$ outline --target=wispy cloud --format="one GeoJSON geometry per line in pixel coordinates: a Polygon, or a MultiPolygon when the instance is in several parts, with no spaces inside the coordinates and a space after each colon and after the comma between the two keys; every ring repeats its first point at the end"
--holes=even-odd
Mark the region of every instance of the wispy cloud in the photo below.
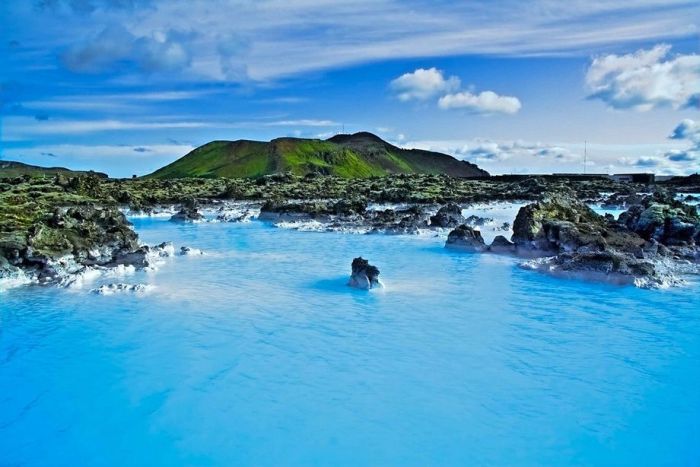
{"type": "Polygon", "coordinates": [[[186,70],[185,76],[210,79],[263,81],[313,71],[372,61],[413,57],[432,57],[465,54],[498,55],[556,55],[564,53],[587,54],[593,48],[640,41],[654,41],[690,36],[697,33],[697,4],[683,0],[634,0],[622,3],[595,1],[552,2],[547,0],[492,2],[441,2],[439,8],[429,0],[332,0],[258,1],[218,0],[215,4],[185,0],[128,1],[129,8],[107,7],[108,1],[86,0],[79,2],[48,0],[55,5],[61,5],[62,16],[50,10],[42,14],[20,2],[12,3],[11,16],[23,24],[38,24],[41,28],[27,28],[31,35],[16,38],[21,43],[33,40],[52,45],[47,52],[55,54],[63,50],[66,65],[77,71],[92,72],[112,68],[115,64],[126,63],[137,71],[186,70]],[[67,13],[73,3],[91,5],[71,17],[67,13]],[[66,29],[79,32],[67,36],[66,29]]]}
{"type": "Polygon", "coordinates": [[[44,110],[87,111],[107,111],[111,112],[120,111],[134,111],[143,109],[145,105],[181,101],[195,100],[216,92],[211,90],[192,90],[187,91],[129,92],[80,95],[59,95],[49,99],[33,100],[22,102],[22,107],[27,109],[44,110]]]}
{"type": "Polygon", "coordinates": [[[5,120],[4,132],[15,140],[34,135],[74,135],[105,132],[170,130],[187,129],[252,129],[264,127],[336,127],[342,125],[332,120],[314,119],[304,119],[264,121],[233,121],[169,119],[156,119],[147,121],[107,119],[83,120],[72,119],[42,120],[25,117],[10,117],[5,120]]]}
{"type": "Polygon", "coordinates": [[[114,120],[57,120],[39,121],[23,117],[5,119],[5,132],[12,136],[63,134],[80,134],[111,131],[172,129],[195,128],[210,127],[211,123],[195,121],[150,121],[146,122],[114,120]]]}
{"type": "MultiPolygon", "coordinates": [[[[448,153],[457,158],[474,162],[494,174],[505,173],[538,173],[583,172],[583,143],[551,142],[535,142],[519,140],[494,140],[477,138],[462,140],[408,140],[400,144],[403,147],[414,147],[448,153]]],[[[665,155],[676,149],[674,143],[654,144],[600,144],[588,142],[587,168],[589,172],[612,173],[634,169],[651,171],[661,174],[685,174],[693,172],[692,164],[671,161],[665,155]]]]}
{"type": "Polygon", "coordinates": [[[340,123],[330,120],[302,119],[297,120],[282,120],[262,123],[266,126],[286,126],[293,127],[291,126],[306,127],[329,127],[342,125],[340,123]]]}

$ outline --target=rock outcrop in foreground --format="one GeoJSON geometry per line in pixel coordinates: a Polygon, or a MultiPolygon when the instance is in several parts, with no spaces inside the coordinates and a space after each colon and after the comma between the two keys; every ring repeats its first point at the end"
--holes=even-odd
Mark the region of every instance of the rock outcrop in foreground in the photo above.
{"type": "Polygon", "coordinates": [[[351,266],[351,276],[348,285],[357,288],[367,290],[374,288],[381,288],[382,284],[379,280],[379,269],[375,266],[369,264],[368,260],[359,257],[354,259],[353,260],[351,266]]]}
{"type": "Polygon", "coordinates": [[[524,267],[543,271],[556,275],[591,279],[642,286],[666,286],[676,281],[673,271],[687,268],[700,259],[700,218],[694,208],[663,194],[643,197],[617,219],[600,216],[570,193],[558,192],[544,196],[542,200],[522,207],[519,211],[513,225],[512,243],[499,236],[486,250],[479,232],[463,225],[452,231],[445,246],[451,248],[459,246],[472,251],[489,251],[501,253],[512,253],[533,259],[524,263],[524,267]]]}
{"type": "Polygon", "coordinates": [[[147,249],[139,246],[137,236],[123,214],[116,207],[99,207],[91,205],[66,208],[56,208],[51,217],[33,224],[26,233],[18,232],[12,237],[5,236],[0,243],[0,268],[4,276],[11,276],[20,272],[28,273],[33,276],[40,282],[51,282],[59,279],[63,274],[75,272],[82,267],[93,266],[112,267],[120,265],[146,266],[147,249]]]}

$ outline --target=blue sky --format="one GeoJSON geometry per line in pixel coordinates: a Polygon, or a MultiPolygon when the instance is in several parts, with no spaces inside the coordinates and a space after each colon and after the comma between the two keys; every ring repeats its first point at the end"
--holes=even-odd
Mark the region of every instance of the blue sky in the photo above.
{"type": "Polygon", "coordinates": [[[589,172],[651,171],[668,174],[685,174],[700,170],[700,4],[696,1],[522,1],[274,0],[5,0],[0,3],[0,158],[36,164],[105,171],[114,176],[145,174],[214,139],[269,139],[280,136],[328,137],[338,132],[371,131],[398,145],[438,150],[475,162],[493,173],[543,173],[583,171],[583,142],[587,140],[589,172]]]}

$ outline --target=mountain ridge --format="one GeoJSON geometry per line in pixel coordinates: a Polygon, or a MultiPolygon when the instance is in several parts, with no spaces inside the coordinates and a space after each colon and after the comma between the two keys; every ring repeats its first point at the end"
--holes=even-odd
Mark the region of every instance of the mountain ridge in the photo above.
{"type": "Polygon", "coordinates": [[[340,176],[346,178],[360,178],[401,173],[443,174],[458,177],[488,177],[489,173],[469,162],[459,160],[447,154],[417,149],[405,149],[395,146],[368,132],[359,132],[352,134],[339,134],[324,140],[290,137],[275,138],[267,142],[244,139],[231,141],[217,140],[204,144],[177,160],[149,174],[145,178],[211,178],[215,177],[254,178],[275,173],[290,172],[300,175],[315,173],[340,176]]]}

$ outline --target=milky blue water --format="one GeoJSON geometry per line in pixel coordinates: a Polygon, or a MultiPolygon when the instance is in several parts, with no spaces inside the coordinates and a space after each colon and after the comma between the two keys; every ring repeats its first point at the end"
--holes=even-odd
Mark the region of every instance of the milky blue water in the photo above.
{"type": "Polygon", "coordinates": [[[700,283],[669,290],[647,290],[557,279],[520,269],[510,258],[445,251],[442,238],[300,232],[275,228],[261,223],[176,225],[161,219],[134,219],[142,240],[151,244],[166,240],[203,249],[206,256],[170,258],[156,272],[138,272],[119,281],[154,285],[150,293],[103,296],[88,292],[95,284],[73,289],[29,287],[12,289],[0,294],[0,465],[687,465],[700,465],[700,283]],[[351,259],[361,254],[380,267],[387,289],[368,293],[345,287],[351,259]]]}

